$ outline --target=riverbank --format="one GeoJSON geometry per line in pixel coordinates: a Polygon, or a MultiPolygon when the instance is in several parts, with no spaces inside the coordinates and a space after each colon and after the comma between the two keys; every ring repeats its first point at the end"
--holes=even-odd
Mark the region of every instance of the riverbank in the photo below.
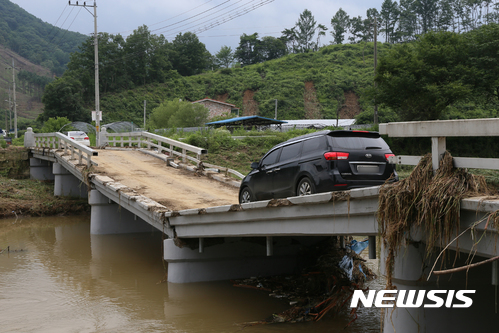
{"type": "Polygon", "coordinates": [[[60,215],[83,214],[90,214],[90,206],[86,198],[80,198],[76,199],[72,198],[54,196],[54,184],[49,182],[41,182],[36,180],[26,179],[14,179],[7,177],[0,176],[0,218],[14,217],[18,216],[43,216],[60,215]]]}

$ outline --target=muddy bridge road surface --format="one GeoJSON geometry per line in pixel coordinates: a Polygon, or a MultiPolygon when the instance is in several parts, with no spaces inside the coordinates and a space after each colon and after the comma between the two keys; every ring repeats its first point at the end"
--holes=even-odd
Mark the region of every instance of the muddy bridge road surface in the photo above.
{"type": "Polygon", "coordinates": [[[197,175],[192,172],[167,166],[164,161],[139,151],[129,150],[99,150],[99,156],[91,158],[99,165],[93,168],[96,174],[105,175],[147,197],[163,205],[172,210],[192,209],[234,204],[238,204],[238,188],[220,182],[202,175],[197,175]]]}

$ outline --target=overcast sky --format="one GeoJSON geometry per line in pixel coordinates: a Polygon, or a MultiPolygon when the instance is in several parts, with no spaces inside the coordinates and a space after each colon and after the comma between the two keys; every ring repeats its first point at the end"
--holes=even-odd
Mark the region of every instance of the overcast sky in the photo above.
{"type": "MultiPolygon", "coordinates": [[[[224,45],[236,48],[239,43],[239,38],[243,33],[250,34],[257,32],[260,37],[267,36],[280,37],[283,30],[294,26],[304,9],[310,10],[318,23],[323,24],[330,29],[330,20],[341,6],[349,16],[366,16],[367,9],[373,7],[380,10],[383,0],[355,0],[346,2],[335,0],[311,0],[307,1],[295,0],[187,0],[175,1],[153,0],[97,0],[98,31],[126,36],[145,23],[154,34],[162,34],[171,42],[179,32],[194,31],[213,55],[224,45]],[[232,16],[238,16],[229,21],[202,32],[198,29],[205,29],[232,16]],[[253,6],[260,6],[240,16],[242,11],[248,10],[253,6]]],[[[82,7],[69,6],[67,0],[10,0],[38,18],[55,26],[89,35],[94,32],[93,16],[82,7]]],[[[331,37],[328,30],[327,35],[320,43],[329,43],[331,37]]],[[[93,5],[93,1],[86,1],[87,4],[93,5]]],[[[78,0],[79,5],[85,1],[78,0]]],[[[92,13],[94,8],[88,8],[92,13]]],[[[75,5],[76,0],[70,2],[75,5]]]]}

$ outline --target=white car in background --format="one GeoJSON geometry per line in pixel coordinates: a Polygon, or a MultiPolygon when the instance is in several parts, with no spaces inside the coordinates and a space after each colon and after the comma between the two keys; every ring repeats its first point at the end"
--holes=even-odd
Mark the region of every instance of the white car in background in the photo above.
{"type": "Polygon", "coordinates": [[[90,145],[90,141],[88,136],[85,132],[81,131],[68,131],[66,135],[70,138],[78,142],[78,143],[89,147],[90,145]]]}

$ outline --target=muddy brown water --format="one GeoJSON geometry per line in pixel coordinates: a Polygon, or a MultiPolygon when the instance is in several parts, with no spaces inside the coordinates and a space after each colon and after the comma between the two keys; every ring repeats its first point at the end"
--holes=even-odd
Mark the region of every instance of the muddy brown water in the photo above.
{"type": "MultiPolygon", "coordinates": [[[[164,277],[166,268],[161,258],[161,236],[157,234],[90,235],[89,216],[9,219],[0,221],[0,282],[0,332],[245,332],[379,332],[379,312],[375,309],[361,309],[357,320],[349,327],[344,329],[350,318],[346,312],[326,318],[317,323],[277,324],[245,327],[242,323],[258,321],[286,309],[290,306],[281,299],[270,298],[265,292],[234,287],[227,281],[186,284],[159,283],[164,277]]],[[[382,282],[374,280],[370,287],[382,289],[382,282]]]]}

